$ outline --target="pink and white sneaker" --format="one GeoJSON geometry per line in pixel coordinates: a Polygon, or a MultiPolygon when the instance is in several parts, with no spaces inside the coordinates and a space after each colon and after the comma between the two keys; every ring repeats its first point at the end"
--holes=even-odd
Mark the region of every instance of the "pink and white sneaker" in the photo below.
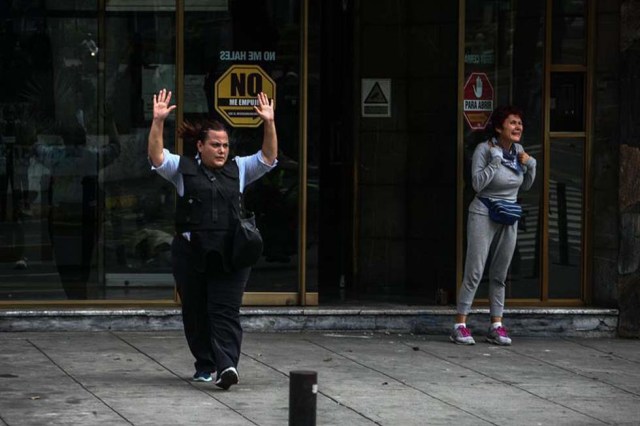
{"type": "Polygon", "coordinates": [[[503,346],[507,346],[511,345],[512,341],[507,332],[506,328],[502,326],[496,327],[490,327],[488,333],[486,337],[486,341],[494,344],[503,346]]]}
{"type": "Polygon", "coordinates": [[[470,330],[465,326],[459,326],[454,328],[450,336],[450,340],[456,344],[469,345],[474,345],[475,341],[471,335],[470,330]]]}

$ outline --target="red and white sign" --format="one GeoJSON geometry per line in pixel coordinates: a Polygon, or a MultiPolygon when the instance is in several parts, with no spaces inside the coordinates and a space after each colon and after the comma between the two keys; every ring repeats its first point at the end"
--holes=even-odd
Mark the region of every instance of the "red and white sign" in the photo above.
{"type": "Polygon", "coordinates": [[[466,120],[471,129],[476,130],[484,130],[491,117],[493,109],[493,104],[494,90],[486,74],[484,73],[471,73],[464,86],[463,114],[466,120]]]}

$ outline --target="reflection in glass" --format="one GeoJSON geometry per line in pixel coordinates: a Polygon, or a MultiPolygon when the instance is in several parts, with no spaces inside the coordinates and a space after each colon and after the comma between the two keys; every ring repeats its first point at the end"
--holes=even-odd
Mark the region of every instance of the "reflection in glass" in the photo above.
{"type": "MultiPolygon", "coordinates": [[[[494,86],[494,105],[511,104],[519,106],[524,112],[524,131],[521,143],[526,151],[537,160],[537,179],[529,191],[519,193],[519,201],[523,208],[523,219],[519,222],[518,239],[507,281],[506,298],[541,298],[540,255],[540,245],[541,237],[539,215],[544,161],[543,154],[542,98],[544,54],[543,50],[544,30],[542,25],[545,11],[543,2],[518,2],[502,1],[486,2],[466,1],[465,76],[473,72],[485,72],[494,86]]],[[[471,165],[471,157],[476,146],[487,139],[488,132],[471,130],[465,125],[464,143],[465,147],[464,179],[465,183],[463,206],[465,213],[463,228],[466,234],[467,207],[475,194],[471,186],[469,173],[471,165]]],[[[477,293],[478,297],[488,297],[487,270],[477,293]]]]}
{"type": "Polygon", "coordinates": [[[550,131],[584,131],[585,127],[584,106],[584,73],[551,73],[551,80],[550,119],[550,131]]]}
{"type": "Polygon", "coordinates": [[[550,164],[549,197],[549,298],[581,298],[582,238],[583,183],[584,139],[551,139],[550,164]]]}
{"type": "Polygon", "coordinates": [[[91,291],[89,283],[91,271],[95,272],[94,249],[101,233],[99,218],[103,187],[99,179],[100,170],[114,162],[120,154],[120,142],[116,127],[111,118],[110,110],[106,112],[109,118],[111,131],[107,143],[92,146],[88,142],[88,137],[85,124],[82,118],[82,105],[75,105],[68,110],[75,112],[73,116],[62,117],[56,127],[61,138],[54,143],[36,142],[33,147],[33,156],[49,173],[49,224],[48,229],[56,266],[61,284],[67,298],[71,300],[78,299],[97,298],[98,294],[91,291]]]}
{"type": "Polygon", "coordinates": [[[96,2],[48,2],[45,8],[33,8],[26,2],[13,2],[6,11],[0,48],[0,86],[3,96],[0,108],[0,300],[128,299],[173,299],[173,282],[158,287],[158,272],[169,271],[168,261],[165,257],[167,236],[171,237],[174,228],[166,213],[173,205],[173,198],[164,196],[161,183],[155,181],[146,159],[146,138],[150,116],[144,102],[157,87],[174,81],[175,39],[174,11],[165,4],[161,14],[148,7],[141,13],[130,2],[108,1],[104,27],[100,28],[96,2]]]}
{"type": "Polygon", "coordinates": [[[4,160],[0,172],[2,207],[2,256],[1,265],[3,270],[0,293],[1,299],[76,299],[101,298],[102,290],[98,273],[100,251],[96,244],[101,235],[99,208],[103,188],[99,172],[119,155],[118,137],[115,130],[107,140],[103,127],[110,108],[97,96],[98,68],[97,12],[88,6],[79,14],[68,6],[57,4],[55,13],[30,7],[25,2],[12,2],[4,14],[0,67],[0,90],[3,94],[0,117],[4,160]]]}
{"type": "MultiPolygon", "coordinates": [[[[299,106],[299,4],[283,0],[264,2],[260,0],[217,2],[213,4],[187,1],[185,7],[185,55],[184,59],[185,81],[185,120],[208,116],[226,123],[231,129],[232,155],[250,155],[260,149],[262,142],[262,128],[233,127],[215,108],[216,98],[216,82],[231,66],[242,63],[260,66],[276,83],[275,117],[278,134],[279,152],[277,168],[246,188],[245,197],[246,206],[256,213],[256,220],[264,241],[264,255],[253,269],[246,291],[279,291],[296,292],[298,285],[298,234],[299,166],[298,162],[299,106]]],[[[184,146],[184,155],[194,154],[194,147],[184,146]]]]}
{"type": "Polygon", "coordinates": [[[583,0],[561,0],[552,2],[552,11],[553,15],[552,20],[552,64],[577,64],[584,65],[586,62],[586,2],[583,0]]]}
{"type": "MultiPolygon", "coordinates": [[[[163,87],[171,88],[175,87],[175,14],[171,7],[164,7],[161,12],[147,9],[141,11],[134,5],[121,2],[108,2],[105,20],[105,85],[107,102],[117,106],[113,115],[121,134],[122,155],[103,174],[105,188],[104,211],[104,243],[105,299],[173,299],[174,288],[170,262],[170,246],[173,236],[174,189],[171,185],[151,170],[146,155],[147,138],[151,119],[153,94],[163,87]]],[[[165,146],[173,151],[175,146],[174,135],[175,121],[172,115],[165,125],[165,146]]]]}

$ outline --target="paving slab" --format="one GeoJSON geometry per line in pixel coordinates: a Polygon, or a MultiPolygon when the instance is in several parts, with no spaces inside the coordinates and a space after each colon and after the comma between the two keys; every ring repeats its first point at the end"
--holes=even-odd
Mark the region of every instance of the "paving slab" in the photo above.
{"type": "MultiPolygon", "coordinates": [[[[264,425],[282,425],[288,423],[289,382],[288,375],[289,371],[279,371],[272,366],[263,362],[259,353],[251,355],[246,352],[246,347],[254,339],[245,338],[245,349],[239,366],[240,374],[240,385],[233,387],[231,392],[224,392],[208,384],[199,384],[203,389],[224,404],[257,424],[264,425]]],[[[124,333],[120,336],[134,345],[152,357],[158,362],[180,376],[188,378],[193,372],[189,354],[182,335],[165,336],[164,342],[147,337],[145,333],[124,333]],[[170,350],[177,345],[181,345],[185,348],[178,353],[170,350]]],[[[354,415],[350,410],[320,395],[317,402],[318,410],[329,413],[330,418],[336,418],[336,424],[340,424],[340,419],[354,425],[372,423],[360,423],[359,417],[354,415]]]]}
{"type": "Polygon", "coordinates": [[[358,345],[357,350],[350,349],[351,345],[348,341],[337,342],[322,338],[324,344],[370,368],[383,372],[393,380],[414,388],[459,410],[471,413],[480,420],[492,424],[524,424],[523,419],[529,418],[536,419],[536,424],[541,421],[545,424],[572,423],[588,423],[591,419],[579,413],[568,411],[564,407],[551,403],[547,400],[498,379],[474,370],[475,358],[482,357],[499,364],[500,360],[490,356],[505,350],[496,346],[479,345],[471,347],[461,347],[452,345],[447,339],[441,338],[413,340],[389,338],[386,343],[374,342],[365,342],[358,345]],[[451,351],[466,351],[467,361],[461,363],[458,357],[452,363],[445,354],[451,351]]]}
{"type": "Polygon", "coordinates": [[[360,332],[313,332],[245,333],[240,366],[240,384],[224,392],[210,383],[192,383],[193,363],[182,331],[104,331],[96,332],[48,332],[0,333],[0,425],[288,425],[289,375],[292,370],[312,370],[318,372],[317,425],[571,425],[640,425],[640,340],[518,337],[512,347],[498,347],[479,341],[474,347],[452,345],[445,336],[360,332]]]}
{"type": "MultiPolygon", "coordinates": [[[[260,356],[263,361],[281,371],[302,370],[313,370],[318,371],[319,393],[331,398],[374,424],[388,424],[417,425],[424,424],[428,418],[430,424],[483,424],[482,420],[455,407],[451,407],[436,399],[424,394],[419,390],[398,382],[384,373],[353,361],[315,343],[316,336],[290,335],[286,346],[271,349],[268,336],[259,335],[245,351],[251,356],[260,356]]],[[[353,347],[364,343],[368,339],[354,338],[353,347]]],[[[332,340],[342,338],[331,336],[332,340]]]]}

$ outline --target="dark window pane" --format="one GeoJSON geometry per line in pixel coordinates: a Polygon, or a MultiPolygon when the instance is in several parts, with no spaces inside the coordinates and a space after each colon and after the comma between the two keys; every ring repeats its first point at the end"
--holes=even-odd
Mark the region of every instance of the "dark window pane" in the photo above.
{"type": "MultiPolygon", "coordinates": [[[[119,129],[123,153],[117,161],[104,172],[105,186],[105,230],[104,243],[105,299],[174,299],[174,282],[171,272],[170,246],[174,232],[173,214],[175,202],[175,191],[172,185],[151,170],[146,155],[147,138],[152,115],[152,95],[164,87],[175,91],[175,12],[170,4],[151,8],[128,2],[108,2],[105,19],[105,54],[106,98],[114,108],[114,119],[119,129]]],[[[175,153],[175,115],[171,114],[165,124],[164,143],[166,148],[175,153]]]]}
{"type": "Polygon", "coordinates": [[[550,131],[584,131],[585,127],[584,110],[584,73],[552,73],[551,77],[550,122],[550,131]]]}
{"type": "Polygon", "coordinates": [[[549,298],[580,298],[582,294],[581,288],[582,248],[583,174],[584,152],[584,139],[552,139],[550,157],[551,165],[549,187],[550,192],[549,207],[549,298]]]}
{"type": "MultiPolygon", "coordinates": [[[[158,85],[174,85],[175,38],[175,12],[169,7],[158,13],[153,6],[138,10],[128,2],[108,2],[103,28],[95,2],[46,1],[46,7],[32,7],[33,2],[14,2],[5,10],[0,58],[0,90],[3,94],[0,110],[0,131],[0,266],[9,271],[0,282],[0,299],[62,300],[67,299],[173,299],[174,286],[167,254],[174,227],[170,219],[174,202],[168,187],[151,171],[145,155],[150,115],[150,97],[158,85]]],[[[173,150],[173,124],[169,122],[165,142],[173,150]]]]}
{"type": "Polygon", "coordinates": [[[562,0],[553,2],[552,41],[552,64],[586,64],[586,2],[583,0],[562,0]]]}

